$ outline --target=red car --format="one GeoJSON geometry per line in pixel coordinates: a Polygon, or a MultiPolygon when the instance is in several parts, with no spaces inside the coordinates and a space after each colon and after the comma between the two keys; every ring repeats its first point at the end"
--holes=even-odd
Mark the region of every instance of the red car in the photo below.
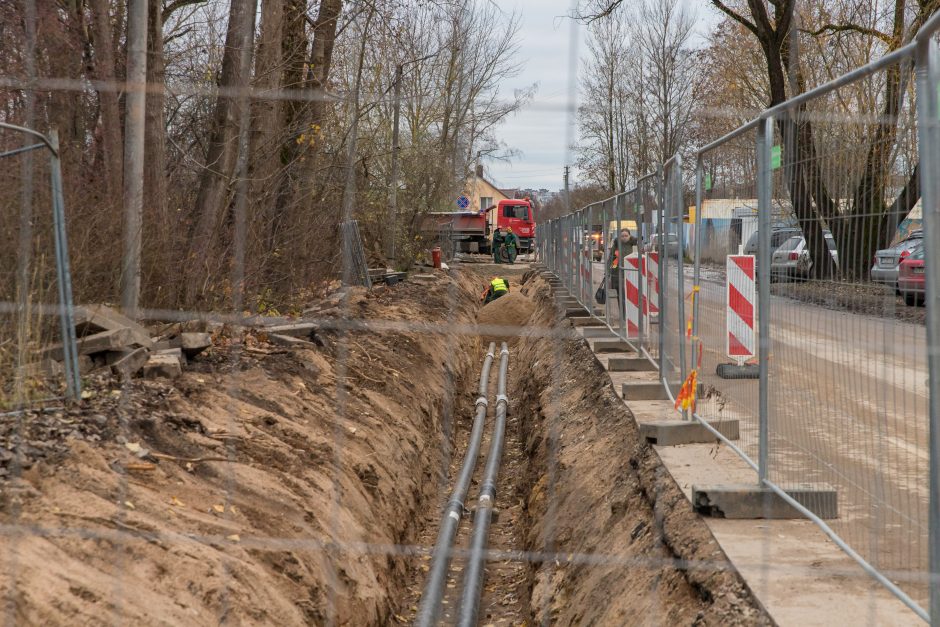
{"type": "Polygon", "coordinates": [[[906,304],[910,306],[923,303],[925,292],[925,280],[924,247],[922,246],[916,249],[905,259],[899,264],[898,290],[904,298],[906,304]]]}

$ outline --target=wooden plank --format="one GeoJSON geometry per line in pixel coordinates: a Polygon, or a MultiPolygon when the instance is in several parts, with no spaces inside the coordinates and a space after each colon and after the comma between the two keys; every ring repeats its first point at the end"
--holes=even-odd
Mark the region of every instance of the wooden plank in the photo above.
{"type": "Polygon", "coordinates": [[[307,339],[311,339],[312,335],[319,329],[319,325],[315,323],[296,323],[266,327],[260,329],[270,335],[275,334],[307,339]]]}
{"type": "Polygon", "coordinates": [[[129,329],[131,334],[131,343],[148,348],[153,348],[153,342],[147,329],[125,316],[105,305],[99,304],[80,306],[74,309],[74,316],[76,333],[79,338],[106,331],[124,328],[129,329]]]}
{"type": "MultiPolygon", "coordinates": [[[[119,328],[105,331],[80,338],[77,343],[78,355],[88,355],[110,351],[116,351],[128,348],[132,344],[131,340],[132,334],[131,330],[127,328],[119,328]]],[[[42,358],[54,359],[60,361],[64,358],[63,345],[59,343],[44,349],[41,353],[42,358]]]]}
{"type": "Polygon", "coordinates": [[[122,378],[126,379],[130,378],[140,371],[149,358],[149,350],[143,347],[141,347],[131,350],[116,352],[107,354],[106,359],[110,365],[112,373],[122,378]]]}

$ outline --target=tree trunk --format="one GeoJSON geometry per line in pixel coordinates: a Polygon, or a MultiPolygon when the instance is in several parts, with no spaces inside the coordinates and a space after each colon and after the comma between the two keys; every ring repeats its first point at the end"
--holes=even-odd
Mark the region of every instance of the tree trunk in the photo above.
{"type": "Polygon", "coordinates": [[[275,202],[281,192],[284,169],[281,165],[278,156],[282,142],[290,142],[291,136],[283,121],[283,101],[276,98],[269,98],[264,95],[282,89],[283,63],[282,44],[284,24],[284,2],[280,0],[262,0],[260,35],[256,54],[254,88],[263,96],[254,100],[251,105],[251,125],[249,175],[251,183],[250,198],[254,213],[263,223],[254,226],[260,239],[256,244],[258,251],[248,249],[249,258],[255,257],[257,265],[267,264],[270,255],[260,255],[260,250],[276,251],[275,202]]]}
{"type": "Polygon", "coordinates": [[[343,0],[322,0],[320,6],[317,17],[313,25],[313,41],[310,62],[310,70],[307,81],[307,88],[313,97],[309,110],[309,119],[312,127],[318,134],[322,134],[322,125],[324,120],[326,88],[330,74],[332,59],[338,24],[338,19],[343,7],[343,0]]]}
{"type": "MultiPolygon", "coordinates": [[[[214,115],[213,129],[209,144],[194,213],[191,223],[186,266],[190,274],[186,282],[186,303],[191,304],[202,290],[211,270],[214,258],[213,243],[228,201],[227,189],[233,175],[237,156],[238,114],[237,99],[229,94],[220,94],[217,100],[214,115]]],[[[248,72],[242,72],[242,49],[253,44],[253,33],[250,27],[254,20],[255,0],[232,0],[231,4],[219,84],[220,88],[226,90],[248,89],[248,72]]]]}
{"type": "MultiPolygon", "coordinates": [[[[144,174],[144,232],[153,235],[145,238],[145,254],[149,252],[148,257],[161,256],[160,251],[173,250],[172,231],[167,209],[166,188],[166,127],[164,111],[165,101],[164,89],[165,83],[165,69],[162,10],[163,0],[149,0],[148,18],[147,73],[148,90],[145,111],[145,136],[146,154],[144,174]]],[[[156,259],[156,267],[165,267],[168,259],[156,259]]],[[[164,285],[170,277],[161,276],[158,284],[164,285]]],[[[170,303],[158,303],[164,306],[170,303]]]]}
{"type": "Polygon", "coordinates": [[[123,186],[123,162],[122,123],[119,104],[118,91],[114,85],[118,79],[116,69],[110,10],[110,0],[90,0],[91,13],[93,22],[95,63],[94,70],[94,78],[106,84],[98,92],[100,107],[99,127],[101,144],[102,172],[105,183],[105,192],[108,206],[117,206],[123,186]]]}

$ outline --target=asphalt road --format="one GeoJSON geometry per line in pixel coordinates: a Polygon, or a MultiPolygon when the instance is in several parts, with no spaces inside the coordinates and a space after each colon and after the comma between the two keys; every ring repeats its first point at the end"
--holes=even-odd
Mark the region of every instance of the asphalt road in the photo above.
{"type": "MultiPolygon", "coordinates": [[[[827,483],[838,490],[840,518],[830,524],[852,547],[921,601],[925,601],[924,587],[905,581],[926,571],[928,483],[927,420],[928,380],[924,326],[818,307],[781,296],[771,297],[770,417],[770,479],[785,488],[806,483],[827,483]]],[[[708,397],[699,401],[697,413],[706,419],[739,418],[742,435],[738,445],[757,461],[758,380],[723,380],[715,374],[716,365],[730,361],[725,355],[725,297],[724,272],[704,270],[700,293],[699,332],[704,347],[699,379],[705,386],[708,397]]],[[[679,330],[675,309],[670,309],[667,354],[678,357],[679,330]]],[[[593,264],[594,290],[601,284],[603,265],[593,264]]],[[[685,290],[692,286],[691,268],[686,266],[685,290]]],[[[612,321],[616,324],[616,300],[609,298],[612,321]]],[[[674,280],[667,288],[675,296],[674,280]]],[[[893,298],[884,307],[897,306],[893,298]]]]}

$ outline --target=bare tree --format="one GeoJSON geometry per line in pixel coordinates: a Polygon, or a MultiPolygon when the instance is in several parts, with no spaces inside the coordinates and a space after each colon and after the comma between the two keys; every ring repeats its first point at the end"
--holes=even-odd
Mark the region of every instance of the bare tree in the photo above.
{"type": "Polygon", "coordinates": [[[582,85],[584,103],[579,112],[581,139],[579,167],[588,174],[590,180],[603,184],[612,192],[621,191],[626,187],[628,175],[642,176],[677,152],[686,148],[696,104],[696,91],[701,82],[695,56],[689,46],[694,21],[692,15],[675,0],[647,0],[627,12],[626,7],[605,13],[608,5],[603,8],[603,17],[591,20],[592,35],[582,85]],[[633,164],[629,163],[629,154],[634,155],[633,164]]]}
{"type": "MultiPolygon", "coordinates": [[[[915,165],[908,173],[908,180],[894,199],[885,199],[887,180],[898,128],[895,122],[868,125],[865,145],[859,147],[859,154],[864,154],[863,169],[854,188],[849,194],[850,209],[843,208],[841,200],[832,194],[820,168],[814,127],[802,105],[794,118],[780,118],[778,127],[784,142],[785,169],[793,208],[802,227],[814,262],[813,273],[827,277],[836,270],[823,240],[822,225],[829,224],[838,242],[842,244],[841,269],[856,277],[864,274],[875,249],[887,243],[898,224],[916,202],[919,168],[915,165]]],[[[790,30],[794,25],[796,0],[775,1],[772,15],[763,1],[747,0],[746,7],[719,0],[711,0],[714,6],[747,29],[759,41],[766,63],[771,107],[807,88],[807,71],[794,54],[790,30]]],[[[879,29],[879,6],[868,5],[868,24],[849,21],[829,22],[809,31],[814,37],[829,33],[850,33],[883,43],[885,53],[896,49],[910,41],[917,30],[940,5],[934,0],[914,2],[895,0],[885,24],[889,30],[879,29]]],[[[897,120],[904,104],[911,70],[897,65],[884,72],[879,114],[883,120],[897,120]]]]}
{"type": "Polygon", "coordinates": [[[629,65],[643,62],[630,54],[633,44],[623,14],[616,14],[607,19],[594,22],[591,26],[591,36],[588,42],[588,56],[581,75],[582,103],[577,113],[580,135],[578,167],[586,179],[604,186],[610,194],[623,191],[627,184],[629,160],[631,104],[637,104],[630,99],[628,80],[629,65]]]}
{"type": "MultiPolygon", "coordinates": [[[[198,195],[195,205],[186,256],[189,279],[186,286],[186,302],[193,302],[198,294],[208,288],[205,284],[211,273],[210,261],[216,258],[212,251],[222,217],[229,200],[227,187],[233,177],[237,157],[238,115],[236,98],[226,95],[218,97],[215,109],[212,135],[207,152],[198,195]]],[[[231,90],[246,90],[249,86],[249,68],[245,67],[244,50],[253,48],[253,29],[256,0],[232,0],[219,86],[231,90]]]]}

